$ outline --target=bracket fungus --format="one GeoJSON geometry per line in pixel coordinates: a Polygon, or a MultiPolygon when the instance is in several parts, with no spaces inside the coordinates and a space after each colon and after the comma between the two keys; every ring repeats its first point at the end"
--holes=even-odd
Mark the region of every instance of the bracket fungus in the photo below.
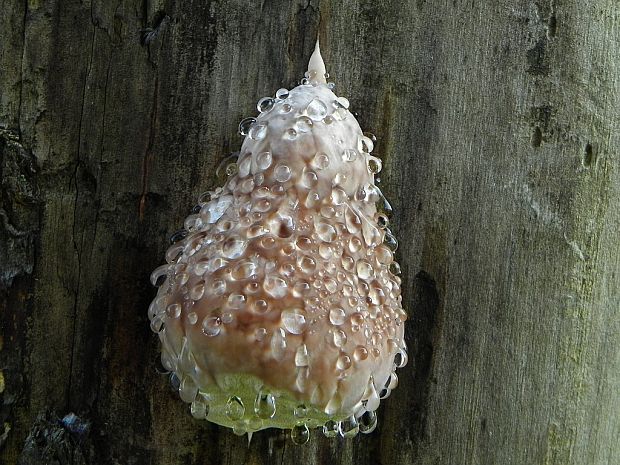
{"type": "Polygon", "coordinates": [[[161,361],[183,401],[191,404],[191,415],[231,428],[239,435],[269,428],[290,429],[295,444],[307,442],[310,428],[322,427],[325,435],[351,437],[359,432],[371,433],[377,425],[376,410],[397,383],[396,369],[407,363],[400,277],[393,255],[398,243],[388,228],[389,204],[375,183],[375,176],[381,169],[381,160],[372,154],[375,136],[364,133],[348,109],[348,100],[333,93],[334,84],[327,82],[318,42],[301,85],[291,90],[282,89],[258,102],[258,117],[243,119],[238,130],[245,138],[236,161],[228,165],[225,186],[203,195],[166,253],[166,263],[155,270],[150,279],[160,288],[148,311],[151,327],[161,340],[161,361]]]}

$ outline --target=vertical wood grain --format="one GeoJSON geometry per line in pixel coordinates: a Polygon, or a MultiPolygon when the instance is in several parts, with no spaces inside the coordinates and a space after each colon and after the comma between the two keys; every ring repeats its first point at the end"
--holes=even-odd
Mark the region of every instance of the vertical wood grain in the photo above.
{"type": "Polygon", "coordinates": [[[541,0],[481,2],[458,0],[361,0],[342,2],[327,0],[78,1],[27,1],[8,2],[0,21],[0,462],[10,464],[277,464],[601,464],[620,463],[620,178],[618,166],[620,89],[620,9],[614,0],[541,0]],[[250,444],[220,427],[195,421],[155,369],[156,343],[148,328],[146,309],[154,294],[147,277],[162,259],[168,236],[179,227],[199,193],[217,185],[215,166],[242,143],[235,131],[240,118],[254,113],[257,99],[293,84],[302,76],[317,33],[337,92],[348,97],[362,127],[378,135],[377,153],[385,160],[380,185],[394,206],[393,228],[401,242],[396,256],[402,264],[404,303],[410,315],[406,335],[413,359],[400,375],[400,385],[380,409],[380,425],[373,434],[351,440],[326,439],[316,430],[307,446],[296,447],[279,431],[256,433],[250,444]],[[79,422],[58,421],[71,411],[79,422]]]}

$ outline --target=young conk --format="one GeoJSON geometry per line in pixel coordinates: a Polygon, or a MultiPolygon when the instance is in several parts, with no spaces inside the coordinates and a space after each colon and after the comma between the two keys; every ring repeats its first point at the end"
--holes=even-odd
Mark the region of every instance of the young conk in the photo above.
{"type": "Polygon", "coordinates": [[[373,431],[377,423],[376,410],[399,381],[395,371],[408,362],[403,328],[407,316],[402,307],[400,269],[393,256],[398,243],[387,227],[390,206],[375,183],[375,176],[381,169],[381,160],[373,155],[374,136],[362,132],[345,98],[335,95],[327,77],[318,41],[302,83],[291,90],[279,89],[274,96],[259,100],[257,117],[242,120],[239,131],[245,137],[237,160],[226,167],[228,178],[223,186],[203,195],[166,253],[166,263],[153,272],[151,280],[160,288],[148,311],[152,329],[161,340],[161,361],[183,401],[189,403],[192,416],[232,428],[238,435],[268,428],[290,429],[294,443],[306,443],[312,428],[321,427],[325,435],[349,437],[373,431]]]}

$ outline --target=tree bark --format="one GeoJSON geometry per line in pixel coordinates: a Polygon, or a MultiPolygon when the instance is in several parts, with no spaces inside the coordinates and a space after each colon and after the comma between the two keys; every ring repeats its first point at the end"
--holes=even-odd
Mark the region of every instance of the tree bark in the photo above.
{"type": "Polygon", "coordinates": [[[0,462],[10,464],[308,464],[620,464],[620,172],[618,168],[620,88],[620,8],[615,0],[503,0],[496,2],[402,0],[140,1],[6,1],[0,20],[0,435],[0,462]],[[371,435],[350,440],[324,438],[317,430],[306,447],[295,446],[278,431],[256,433],[252,443],[212,424],[195,421],[155,368],[157,343],[148,326],[146,310],[155,293],[147,277],[162,260],[167,236],[177,229],[200,193],[216,186],[215,166],[242,143],[235,130],[240,119],[255,112],[255,101],[301,78],[318,33],[336,92],[349,98],[363,128],[380,137],[375,150],[385,160],[380,184],[394,208],[393,228],[401,244],[396,256],[402,265],[404,303],[410,315],[406,332],[413,359],[400,375],[400,385],[380,409],[380,427],[371,435]]]}

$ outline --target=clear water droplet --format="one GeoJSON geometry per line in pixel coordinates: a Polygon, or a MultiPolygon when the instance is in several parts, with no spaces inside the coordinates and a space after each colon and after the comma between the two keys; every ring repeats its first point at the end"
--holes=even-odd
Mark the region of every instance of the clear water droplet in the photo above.
{"type": "Polygon", "coordinates": [[[342,405],[342,398],[339,392],[337,390],[330,399],[327,404],[324,410],[327,415],[333,415],[340,412],[342,405]]]}
{"type": "Polygon", "coordinates": [[[368,169],[370,173],[375,174],[379,173],[381,171],[382,167],[382,163],[380,159],[375,157],[369,157],[368,162],[368,169]]]}
{"type": "Polygon", "coordinates": [[[334,106],[338,108],[341,108],[346,110],[349,108],[350,104],[347,98],[345,97],[337,97],[335,101],[334,102],[334,106]]]}
{"type": "Polygon", "coordinates": [[[333,438],[337,436],[338,434],[339,427],[338,423],[332,420],[328,420],[323,427],[323,433],[325,436],[329,438],[333,438]]]}
{"type": "MultiPolygon", "coordinates": [[[[338,284],[335,279],[330,278],[326,278],[323,280],[326,291],[332,294],[338,290],[338,284]]],[[[321,256],[325,259],[329,259],[331,256],[331,250],[328,245],[322,244],[319,248],[319,252],[321,256]],[[323,253],[322,254],[322,250],[329,250],[330,252],[329,254],[323,253]]]]}
{"type": "Polygon", "coordinates": [[[373,432],[376,428],[377,424],[377,415],[375,411],[366,411],[358,418],[359,427],[359,431],[364,434],[369,434],[373,432]]]}
{"type": "Polygon", "coordinates": [[[256,313],[260,314],[264,314],[268,312],[269,310],[269,305],[267,301],[262,299],[258,299],[260,300],[256,300],[253,304],[253,308],[256,313]]]}
{"type": "Polygon", "coordinates": [[[346,109],[342,108],[338,108],[332,113],[332,117],[337,121],[341,121],[345,120],[348,116],[349,112],[346,109]]]}
{"type": "Polygon", "coordinates": [[[313,171],[308,170],[304,170],[304,171],[302,175],[302,183],[306,188],[310,188],[314,187],[317,183],[318,182],[318,178],[317,174],[313,171]]]}
{"type": "Polygon", "coordinates": [[[345,312],[342,308],[336,307],[337,308],[332,308],[329,313],[329,319],[332,324],[338,326],[343,324],[346,318],[346,316],[345,312]]]}
{"type": "Polygon", "coordinates": [[[304,250],[310,250],[313,246],[312,240],[309,237],[305,236],[299,236],[296,241],[296,244],[299,249],[304,250]]]}
{"type": "Polygon", "coordinates": [[[236,309],[240,309],[244,307],[246,300],[245,296],[242,294],[230,294],[227,300],[227,303],[230,308],[236,309]]]}
{"type": "Polygon", "coordinates": [[[392,390],[396,388],[398,384],[398,377],[396,373],[392,372],[386,383],[385,387],[388,389],[392,390]]]}
{"type": "Polygon", "coordinates": [[[343,330],[339,329],[335,329],[331,334],[331,341],[336,348],[341,348],[345,346],[347,341],[347,336],[345,332],[343,330]]]}
{"type": "Polygon", "coordinates": [[[331,195],[331,197],[330,195],[331,200],[334,205],[341,205],[347,202],[348,198],[347,194],[346,193],[343,189],[336,187],[332,190],[331,195]]]}
{"type": "Polygon", "coordinates": [[[177,357],[171,356],[166,350],[162,350],[161,354],[155,357],[155,369],[158,374],[168,374],[176,369],[176,360],[173,359],[177,357]]]}
{"type": "Polygon", "coordinates": [[[306,392],[308,388],[308,383],[309,367],[305,366],[306,367],[297,367],[297,374],[295,382],[295,386],[298,392],[306,392]]]}
{"type": "Polygon", "coordinates": [[[252,125],[249,131],[248,136],[252,139],[258,141],[259,141],[265,138],[267,134],[268,130],[267,124],[261,123],[260,123],[252,125]]]}
{"type": "Polygon", "coordinates": [[[212,281],[209,286],[212,293],[217,296],[222,295],[226,292],[226,282],[223,280],[217,279],[213,281],[212,281]]]}
{"type": "Polygon", "coordinates": [[[390,272],[394,275],[396,275],[396,276],[401,274],[401,269],[400,265],[396,262],[392,262],[389,267],[390,272]]]}
{"type": "Polygon", "coordinates": [[[189,376],[184,376],[179,387],[179,395],[181,399],[185,402],[193,402],[198,392],[198,388],[196,384],[193,379],[189,376]]]}
{"type": "Polygon", "coordinates": [[[175,374],[177,373],[171,373],[169,377],[170,386],[173,391],[178,392],[179,386],[180,388],[181,381],[177,375],[175,374]]]}
{"type": "Polygon", "coordinates": [[[189,232],[185,229],[182,229],[177,231],[170,236],[169,241],[171,245],[181,241],[182,240],[188,236],[189,232]]]}
{"type": "Polygon", "coordinates": [[[210,224],[216,223],[224,214],[228,208],[232,205],[233,201],[233,195],[226,195],[211,201],[204,205],[201,211],[201,215],[203,215],[205,221],[210,224]]]}
{"type": "Polygon", "coordinates": [[[257,267],[255,263],[251,261],[243,261],[236,266],[233,270],[231,275],[234,279],[238,280],[242,280],[247,279],[254,275],[257,271],[257,267]]]}
{"type": "Polygon", "coordinates": [[[338,430],[339,434],[344,438],[353,438],[358,434],[359,430],[359,425],[355,416],[352,416],[340,422],[339,421],[338,430]]]}
{"type": "Polygon", "coordinates": [[[316,262],[312,257],[305,255],[299,259],[299,266],[302,271],[307,274],[313,274],[316,269],[316,262]]]}
{"type": "Polygon", "coordinates": [[[238,167],[236,163],[231,163],[227,165],[225,169],[225,172],[227,176],[231,176],[235,175],[238,171],[238,167]]]}
{"type": "Polygon", "coordinates": [[[358,154],[357,150],[353,149],[345,149],[342,154],[342,160],[345,162],[352,162],[356,160],[358,155],[358,154]]]}
{"type": "Polygon", "coordinates": [[[277,166],[274,171],[274,176],[277,182],[284,182],[288,181],[291,177],[292,173],[290,167],[287,166],[282,164],[277,166]]]}
{"type": "Polygon", "coordinates": [[[278,276],[272,275],[267,275],[264,280],[263,284],[263,288],[267,294],[277,299],[285,297],[288,291],[288,287],[286,281],[278,276]]]}
{"type": "Polygon", "coordinates": [[[375,249],[375,255],[379,264],[384,265],[390,265],[393,261],[393,255],[390,249],[383,244],[375,249]]]}
{"type": "Polygon", "coordinates": [[[273,98],[267,97],[263,97],[258,101],[257,105],[257,109],[260,113],[264,113],[268,112],[274,107],[275,101],[273,98]]]}
{"type": "Polygon", "coordinates": [[[305,116],[300,116],[296,121],[295,125],[296,129],[299,133],[306,133],[311,131],[312,129],[313,123],[311,119],[309,117],[305,116]]]}
{"type": "Polygon", "coordinates": [[[276,411],[276,401],[274,396],[270,393],[266,393],[261,391],[257,394],[254,405],[254,411],[259,418],[264,419],[270,419],[275,415],[276,411]]]}
{"type": "Polygon", "coordinates": [[[362,248],[362,244],[361,240],[357,237],[356,236],[352,236],[349,241],[348,244],[348,248],[351,253],[357,253],[362,248]]]}
{"type": "Polygon", "coordinates": [[[188,282],[189,278],[189,274],[185,272],[179,272],[175,277],[176,284],[180,286],[183,286],[188,282]]]}
{"type": "Polygon", "coordinates": [[[225,413],[228,418],[233,421],[237,421],[242,419],[245,413],[245,407],[241,399],[236,396],[232,396],[227,401],[225,413]]]}
{"type": "Polygon", "coordinates": [[[362,279],[367,280],[374,277],[374,270],[371,264],[365,260],[358,260],[356,266],[358,277],[362,279]]]}
{"type": "Polygon", "coordinates": [[[319,152],[314,156],[314,157],[312,161],[312,166],[317,169],[320,170],[326,169],[329,166],[330,162],[329,158],[325,153],[319,152]]]}
{"type": "Polygon", "coordinates": [[[306,113],[308,117],[314,121],[320,121],[326,117],[327,113],[327,108],[325,104],[319,99],[315,98],[310,102],[306,108],[306,113]]]}
{"type": "Polygon", "coordinates": [[[239,124],[239,135],[240,133],[243,137],[244,136],[248,135],[250,129],[256,122],[256,118],[250,117],[243,119],[239,124]]]}
{"type": "Polygon", "coordinates": [[[344,173],[338,172],[334,177],[333,181],[333,185],[336,186],[341,186],[345,184],[347,180],[347,176],[344,173]]]}
{"type": "Polygon", "coordinates": [[[201,276],[208,270],[209,266],[209,260],[206,258],[202,258],[195,263],[192,268],[193,273],[197,276],[201,276]]]}
{"type": "Polygon", "coordinates": [[[206,336],[213,337],[218,335],[221,331],[221,327],[222,323],[220,318],[215,316],[211,317],[208,317],[203,320],[202,327],[202,331],[206,336]]]}
{"type": "Polygon", "coordinates": [[[350,368],[352,364],[351,359],[348,355],[344,354],[342,354],[337,358],[336,365],[336,369],[344,371],[350,368]]]}
{"type": "Polygon", "coordinates": [[[206,419],[209,413],[209,406],[208,401],[205,395],[199,392],[196,398],[191,404],[190,411],[192,416],[198,420],[202,420],[206,419]]]}
{"type": "Polygon", "coordinates": [[[260,341],[259,342],[264,340],[267,334],[267,330],[266,329],[261,327],[262,328],[257,328],[254,334],[256,341],[260,341]]]}
{"type": "Polygon", "coordinates": [[[292,140],[296,139],[297,137],[297,132],[294,128],[290,128],[286,130],[284,134],[285,139],[292,140]]]}
{"type": "Polygon", "coordinates": [[[300,404],[294,408],[294,415],[296,418],[303,419],[307,417],[308,413],[308,409],[305,404],[300,404]]]}
{"type": "Polygon", "coordinates": [[[199,300],[203,297],[205,290],[205,285],[204,281],[200,281],[202,282],[199,282],[191,288],[189,295],[191,299],[195,301],[199,300]]]}
{"type": "Polygon", "coordinates": [[[385,233],[384,237],[383,242],[392,252],[396,252],[396,251],[398,247],[398,241],[388,228],[385,233]]]}
{"type": "Polygon", "coordinates": [[[240,177],[245,177],[249,175],[250,173],[251,168],[252,156],[248,154],[243,160],[238,163],[238,173],[240,177]]]}
{"type": "Polygon", "coordinates": [[[272,162],[272,156],[271,152],[265,151],[267,152],[262,152],[257,154],[256,157],[256,165],[259,171],[260,170],[265,170],[271,166],[272,162]]]}
{"type": "Polygon", "coordinates": [[[170,269],[170,265],[166,264],[167,265],[162,265],[155,269],[152,273],[150,277],[151,283],[154,286],[160,287],[166,281],[168,272],[170,269]]]}
{"type": "Polygon", "coordinates": [[[299,424],[294,427],[291,431],[291,438],[293,443],[297,445],[303,445],[309,442],[310,436],[310,432],[306,424],[299,424]]]}
{"type": "Polygon", "coordinates": [[[368,132],[364,132],[363,135],[372,141],[374,145],[377,141],[377,137],[372,133],[368,132]]]}
{"type": "Polygon", "coordinates": [[[275,95],[277,99],[282,100],[288,98],[289,94],[289,90],[284,88],[281,88],[277,90],[275,95]]]}
{"type": "Polygon", "coordinates": [[[152,318],[152,319],[150,323],[150,327],[153,332],[156,333],[160,333],[164,328],[164,324],[162,316],[158,315],[157,315],[152,318]]]}
{"type": "Polygon", "coordinates": [[[237,424],[233,425],[232,430],[233,434],[234,434],[241,437],[245,435],[247,431],[247,423],[243,422],[238,422],[237,424]]]}
{"type": "Polygon", "coordinates": [[[402,368],[407,364],[408,360],[408,355],[406,349],[402,348],[395,354],[394,361],[394,363],[397,368],[402,368]]]}
{"type": "Polygon", "coordinates": [[[377,410],[380,404],[380,399],[375,386],[373,376],[370,376],[363,398],[366,400],[366,409],[369,411],[373,411],[377,410]]]}
{"type": "Polygon", "coordinates": [[[331,225],[327,223],[319,223],[316,228],[317,235],[322,241],[328,243],[332,242],[336,239],[337,235],[335,228],[331,225]]]}
{"type": "Polygon", "coordinates": [[[374,222],[372,222],[366,217],[362,215],[362,235],[366,244],[371,247],[379,245],[381,238],[381,230],[375,226],[374,222]]]}
{"type": "Polygon", "coordinates": [[[355,360],[358,361],[363,361],[367,359],[368,357],[368,351],[365,346],[359,345],[355,348],[353,355],[355,360]]]}
{"type": "Polygon", "coordinates": [[[281,360],[284,356],[286,352],[286,348],[287,344],[286,339],[286,334],[282,328],[278,328],[273,332],[271,340],[271,350],[273,357],[277,360],[281,360]]]}
{"type": "Polygon", "coordinates": [[[172,319],[176,319],[180,317],[181,313],[181,305],[177,303],[174,303],[167,306],[166,311],[166,315],[170,318],[172,319]]]}
{"type": "Polygon", "coordinates": [[[292,334],[301,334],[305,331],[306,327],[306,318],[301,309],[294,309],[290,310],[286,310],[281,313],[281,318],[282,324],[285,329],[292,334]]]}
{"type": "Polygon", "coordinates": [[[366,136],[363,136],[358,139],[358,149],[360,152],[368,154],[368,153],[372,152],[374,148],[374,144],[372,140],[366,136]]]}
{"type": "Polygon", "coordinates": [[[292,111],[292,107],[290,104],[284,103],[286,104],[283,104],[280,110],[280,112],[285,114],[290,112],[292,111]]]}
{"type": "Polygon", "coordinates": [[[194,312],[191,312],[187,314],[187,320],[188,324],[193,325],[194,325],[197,323],[198,319],[198,315],[194,312]]]}
{"type": "Polygon", "coordinates": [[[304,281],[299,281],[295,283],[293,290],[293,295],[298,298],[302,297],[310,291],[310,287],[308,283],[304,281]]]}
{"type": "Polygon", "coordinates": [[[313,190],[309,191],[306,198],[305,203],[306,208],[312,208],[317,205],[317,204],[320,200],[320,196],[317,191],[313,190]]]}
{"type": "Polygon", "coordinates": [[[225,240],[222,246],[222,255],[227,258],[231,259],[235,259],[240,257],[244,252],[248,242],[238,237],[232,236],[225,240]]]}
{"type": "Polygon", "coordinates": [[[301,344],[297,349],[296,351],[295,358],[295,365],[298,367],[304,367],[309,365],[308,352],[307,346],[305,344],[301,344]]]}

